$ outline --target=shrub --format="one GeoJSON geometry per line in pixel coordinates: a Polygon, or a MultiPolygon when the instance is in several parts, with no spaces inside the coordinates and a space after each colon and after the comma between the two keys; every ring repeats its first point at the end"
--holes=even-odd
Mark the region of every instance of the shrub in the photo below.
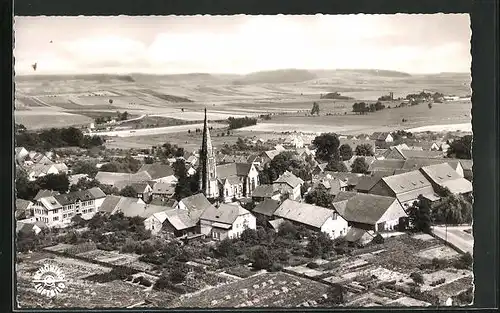
{"type": "Polygon", "coordinates": [[[266,269],[270,268],[273,264],[272,258],[271,257],[267,250],[263,249],[262,247],[258,247],[257,249],[253,251],[252,256],[252,264],[254,268],[259,269],[266,269]]]}
{"type": "Polygon", "coordinates": [[[313,269],[318,268],[319,266],[317,263],[313,262],[309,262],[307,265],[308,268],[313,269]]]}
{"type": "Polygon", "coordinates": [[[443,259],[435,258],[433,258],[432,261],[432,265],[434,268],[435,269],[441,269],[446,267],[447,263],[447,261],[443,259]]]}
{"type": "Polygon", "coordinates": [[[417,272],[415,272],[411,274],[410,277],[413,281],[415,284],[420,285],[424,283],[424,279],[422,274],[417,272]]]}
{"type": "Polygon", "coordinates": [[[273,263],[269,269],[267,269],[271,272],[277,272],[282,270],[283,268],[283,266],[281,264],[277,263],[273,263]]]}
{"type": "Polygon", "coordinates": [[[170,272],[169,277],[170,282],[174,283],[175,284],[180,283],[184,281],[186,277],[186,275],[185,271],[181,268],[176,267],[170,272]]]}
{"type": "Polygon", "coordinates": [[[379,234],[378,234],[373,238],[372,242],[375,244],[383,244],[384,242],[384,238],[379,234]]]}
{"type": "Polygon", "coordinates": [[[473,261],[472,255],[471,254],[467,252],[459,257],[454,263],[454,267],[458,269],[467,269],[471,267],[472,267],[473,261]]]}

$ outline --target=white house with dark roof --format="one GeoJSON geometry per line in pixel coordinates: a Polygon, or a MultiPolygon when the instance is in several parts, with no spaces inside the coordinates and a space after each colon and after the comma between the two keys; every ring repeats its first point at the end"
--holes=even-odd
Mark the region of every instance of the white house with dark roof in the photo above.
{"type": "Polygon", "coordinates": [[[233,198],[240,199],[246,197],[250,197],[255,189],[259,184],[258,172],[254,164],[248,163],[230,163],[228,164],[218,165],[216,171],[220,190],[219,195],[223,197],[224,202],[231,202],[233,198]]]}
{"type": "Polygon", "coordinates": [[[434,191],[432,184],[428,180],[420,171],[412,171],[392,176],[384,177],[377,182],[369,191],[370,194],[393,197],[397,198],[400,203],[406,209],[410,207],[417,200],[420,195],[432,201],[440,200],[434,191]]]}
{"type": "Polygon", "coordinates": [[[200,217],[200,227],[201,233],[215,240],[220,240],[238,238],[245,229],[256,229],[256,217],[237,203],[224,203],[217,207],[212,206],[206,209],[200,217]]]}
{"type": "Polygon", "coordinates": [[[343,236],[347,233],[349,227],[347,221],[344,219],[333,210],[326,208],[301,202],[293,201],[287,198],[278,208],[274,213],[275,217],[284,219],[294,223],[302,224],[311,229],[324,232],[332,239],[343,236]]]}
{"type": "Polygon", "coordinates": [[[163,199],[163,200],[171,198],[175,193],[175,186],[171,184],[165,183],[157,183],[153,185],[152,194],[152,199],[163,199]]]}
{"type": "Polygon", "coordinates": [[[459,175],[448,163],[442,163],[433,165],[425,166],[420,169],[421,173],[430,181],[435,189],[440,187],[449,189],[451,193],[456,194],[469,194],[473,191],[473,187],[471,182],[464,178],[459,175]]]}
{"type": "Polygon", "coordinates": [[[178,202],[175,208],[180,209],[192,211],[196,211],[200,210],[203,211],[208,208],[212,206],[213,206],[203,193],[200,193],[193,195],[182,199],[178,202]]]}
{"type": "Polygon", "coordinates": [[[333,206],[338,213],[349,223],[349,226],[366,230],[372,230],[376,232],[391,231],[397,230],[398,226],[403,222],[407,215],[404,209],[400,203],[396,198],[376,195],[351,192],[342,192],[337,195],[333,202],[333,206]]]}
{"type": "Polygon", "coordinates": [[[286,171],[277,179],[273,183],[282,194],[288,193],[289,199],[293,200],[297,200],[301,199],[301,186],[303,185],[304,181],[296,176],[292,172],[286,171]]]}
{"type": "Polygon", "coordinates": [[[84,218],[91,218],[100,208],[106,196],[100,188],[97,187],[86,190],[78,191],[62,194],[52,196],[42,197],[37,200],[33,206],[34,217],[36,221],[41,221],[47,224],[48,227],[65,225],[70,223],[72,218],[76,215],[80,215],[84,218]]]}

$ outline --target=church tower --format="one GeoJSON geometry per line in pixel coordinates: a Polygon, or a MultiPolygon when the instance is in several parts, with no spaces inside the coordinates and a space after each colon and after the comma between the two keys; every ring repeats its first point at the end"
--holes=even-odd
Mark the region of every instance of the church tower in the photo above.
{"type": "Polygon", "coordinates": [[[216,168],[216,160],[213,152],[212,145],[207,119],[207,113],[205,107],[205,113],[202,143],[200,154],[200,191],[209,199],[217,199],[219,196],[219,191],[217,179],[216,168]]]}

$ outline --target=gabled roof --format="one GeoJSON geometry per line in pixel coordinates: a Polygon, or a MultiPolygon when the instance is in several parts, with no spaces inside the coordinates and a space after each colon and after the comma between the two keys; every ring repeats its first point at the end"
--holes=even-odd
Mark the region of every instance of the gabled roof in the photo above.
{"type": "Polygon", "coordinates": [[[95,187],[90,189],[71,192],[66,194],[55,195],[54,197],[61,205],[65,205],[72,204],[78,201],[87,201],[94,200],[107,197],[106,195],[99,187],[95,187]]]}
{"type": "Polygon", "coordinates": [[[293,188],[294,188],[304,183],[304,181],[296,176],[292,173],[288,171],[285,171],[280,177],[274,181],[274,183],[283,184],[287,184],[293,188]]]}
{"type": "Polygon", "coordinates": [[[444,164],[439,164],[422,167],[420,170],[423,174],[436,184],[449,189],[451,193],[458,194],[471,192],[473,188],[471,182],[462,177],[447,163],[442,163],[444,164]]]}
{"type": "Polygon", "coordinates": [[[367,176],[360,178],[360,179],[358,183],[355,187],[355,188],[357,191],[361,191],[368,192],[379,180],[380,182],[381,177],[377,176],[367,176]]]}
{"type": "Polygon", "coordinates": [[[155,213],[151,215],[151,217],[156,219],[161,223],[163,223],[167,218],[167,212],[169,211],[163,211],[161,212],[155,213]]]}
{"type": "Polygon", "coordinates": [[[359,193],[354,195],[349,195],[348,199],[340,201],[334,200],[333,205],[336,210],[346,221],[372,225],[374,225],[378,222],[393,203],[397,203],[401,210],[401,216],[406,215],[403,208],[395,198],[370,194],[359,193]]]}
{"type": "Polygon", "coordinates": [[[47,164],[49,165],[43,164],[35,164],[28,169],[28,172],[34,176],[37,177],[43,174],[47,175],[50,169],[51,170],[53,168],[57,170],[53,164],[47,164]]]}
{"type": "Polygon", "coordinates": [[[30,201],[26,200],[17,198],[15,202],[15,207],[16,211],[24,211],[33,203],[30,201]]]}
{"type": "Polygon", "coordinates": [[[272,220],[268,221],[268,222],[275,231],[278,231],[281,225],[282,224],[286,221],[285,220],[281,218],[279,218],[272,220]]]}
{"type": "Polygon", "coordinates": [[[208,200],[203,193],[199,193],[185,198],[179,201],[181,202],[186,206],[187,210],[194,211],[203,211],[209,208],[213,207],[213,206],[208,200]]]}
{"type": "Polygon", "coordinates": [[[62,204],[54,197],[56,196],[47,196],[49,197],[44,197],[39,199],[39,200],[43,205],[43,206],[49,210],[52,210],[57,209],[62,207],[62,204]]]}
{"type": "Polygon", "coordinates": [[[124,181],[137,182],[143,182],[148,181],[152,179],[148,173],[144,171],[133,174],[127,173],[102,172],[100,170],[96,175],[95,179],[101,183],[101,184],[113,186],[117,183],[120,183],[124,181]]]}
{"type": "Polygon", "coordinates": [[[56,163],[52,165],[60,172],[67,172],[68,170],[68,168],[66,164],[62,163],[56,163]]]}
{"type": "Polygon", "coordinates": [[[418,171],[412,171],[406,173],[390,176],[382,178],[382,179],[387,185],[396,195],[399,200],[403,202],[408,200],[415,199],[420,195],[434,194],[434,191],[430,182],[425,178],[423,174],[418,171]]]}
{"type": "Polygon", "coordinates": [[[386,139],[390,134],[389,132],[374,132],[370,137],[371,140],[374,140],[385,141],[386,139]]]}
{"type": "Polygon", "coordinates": [[[473,160],[463,159],[459,159],[460,164],[461,162],[462,167],[464,170],[468,170],[472,171],[473,167],[473,160]]]}
{"type": "Polygon", "coordinates": [[[199,215],[194,216],[190,216],[189,212],[185,210],[181,210],[175,209],[174,210],[170,210],[165,212],[166,218],[173,227],[177,230],[182,230],[194,227],[196,226],[199,220],[199,215]]]}
{"type": "Polygon", "coordinates": [[[154,185],[152,193],[155,194],[171,194],[175,193],[175,186],[171,184],[165,183],[156,183],[154,185]]]}
{"type": "Polygon", "coordinates": [[[349,186],[355,186],[358,182],[360,178],[364,176],[363,174],[352,173],[346,172],[338,172],[324,171],[323,173],[315,176],[316,179],[325,178],[331,179],[334,178],[338,179],[344,182],[349,186]]]}
{"type": "Polygon", "coordinates": [[[126,205],[119,207],[119,211],[123,212],[124,215],[128,217],[133,217],[138,216],[142,218],[147,218],[151,216],[155,213],[156,213],[168,210],[168,208],[164,206],[160,206],[144,204],[135,202],[137,203],[129,203],[126,205]]]}
{"type": "Polygon", "coordinates": [[[371,156],[361,156],[353,155],[350,160],[343,161],[347,169],[351,169],[351,167],[354,162],[357,158],[363,158],[365,161],[369,166],[374,162],[376,161],[375,157],[371,156]]]}
{"type": "Polygon", "coordinates": [[[342,145],[346,144],[351,147],[351,148],[353,151],[354,152],[357,146],[366,144],[371,146],[373,150],[374,148],[375,150],[375,141],[370,139],[371,140],[355,139],[349,139],[339,138],[339,147],[342,145]]]}
{"type": "MultiPolygon", "coordinates": [[[[108,195],[104,200],[99,209],[100,212],[111,213],[115,210],[119,203],[122,197],[120,196],[112,195],[108,195]]],[[[133,199],[136,201],[137,201],[137,199],[133,199]]]]}
{"type": "Polygon", "coordinates": [[[430,158],[432,159],[426,158],[418,158],[414,159],[409,159],[404,162],[403,169],[417,170],[425,166],[433,165],[437,164],[448,163],[455,171],[460,163],[461,164],[459,160],[457,159],[435,158],[437,159],[430,158]]]}
{"type": "Polygon", "coordinates": [[[267,199],[263,201],[259,203],[258,203],[252,211],[254,213],[258,213],[267,216],[272,216],[279,206],[280,205],[280,201],[269,199],[267,199]]]}
{"type": "Polygon", "coordinates": [[[275,185],[269,184],[262,184],[264,185],[260,185],[255,188],[252,194],[252,197],[256,197],[269,198],[278,193],[279,193],[279,191],[276,187],[275,185]]]}
{"type": "Polygon", "coordinates": [[[232,176],[247,176],[249,173],[252,166],[252,164],[250,163],[230,163],[228,164],[218,165],[216,170],[217,172],[217,178],[221,179],[226,178],[232,176]]]}
{"type": "Polygon", "coordinates": [[[394,155],[394,153],[395,153],[401,157],[402,159],[406,159],[404,152],[408,150],[404,150],[397,146],[390,146],[382,155],[383,157],[389,159],[398,159],[390,156],[392,155],[390,154],[394,155]]]}
{"type": "Polygon", "coordinates": [[[35,201],[39,200],[40,198],[52,196],[60,194],[59,193],[59,192],[51,190],[47,190],[41,189],[43,190],[39,190],[37,194],[34,198],[35,201]]]}
{"type": "Polygon", "coordinates": [[[206,220],[214,222],[232,225],[238,216],[246,214],[250,214],[250,212],[242,207],[237,203],[224,203],[217,208],[213,206],[208,207],[203,213],[200,217],[200,219],[206,220]]]}
{"type": "Polygon", "coordinates": [[[224,185],[227,183],[231,185],[243,184],[243,178],[239,176],[230,176],[225,178],[219,179],[221,178],[217,179],[222,183],[220,184],[224,185]]]}
{"type": "MultiPolygon", "coordinates": [[[[262,154],[266,155],[268,158],[272,160],[278,155],[282,152],[283,152],[283,150],[269,150],[267,151],[262,152],[262,154]]],[[[285,151],[287,150],[284,150],[284,152],[285,151]]]]}
{"type": "Polygon", "coordinates": [[[418,158],[443,158],[444,155],[442,151],[434,151],[414,150],[401,150],[405,158],[405,159],[418,158]]]}
{"type": "Polygon", "coordinates": [[[150,178],[154,180],[157,179],[174,175],[174,171],[172,167],[166,164],[158,163],[154,163],[152,164],[145,164],[139,169],[137,173],[144,172],[146,172],[150,177],[150,178]]]}
{"type": "Polygon", "coordinates": [[[279,207],[275,212],[274,215],[281,218],[300,223],[311,226],[317,228],[321,228],[324,223],[331,217],[333,217],[334,211],[326,208],[322,207],[301,202],[293,201],[287,198],[279,207]]]}
{"type": "Polygon", "coordinates": [[[386,170],[394,170],[403,168],[404,164],[405,164],[405,160],[391,159],[385,159],[381,160],[375,160],[370,164],[369,165],[369,171],[386,170]]]}

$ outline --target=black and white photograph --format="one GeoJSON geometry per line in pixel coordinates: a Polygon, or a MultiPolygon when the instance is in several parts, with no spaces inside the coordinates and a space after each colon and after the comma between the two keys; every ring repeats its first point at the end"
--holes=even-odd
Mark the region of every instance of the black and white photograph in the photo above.
{"type": "Polygon", "coordinates": [[[15,243],[15,305],[18,309],[189,308],[296,308],[468,306],[474,304],[473,239],[471,24],[469,14],[431,14],[269,15],[45,16],[14,16],[15,148],[15,243]]]}

